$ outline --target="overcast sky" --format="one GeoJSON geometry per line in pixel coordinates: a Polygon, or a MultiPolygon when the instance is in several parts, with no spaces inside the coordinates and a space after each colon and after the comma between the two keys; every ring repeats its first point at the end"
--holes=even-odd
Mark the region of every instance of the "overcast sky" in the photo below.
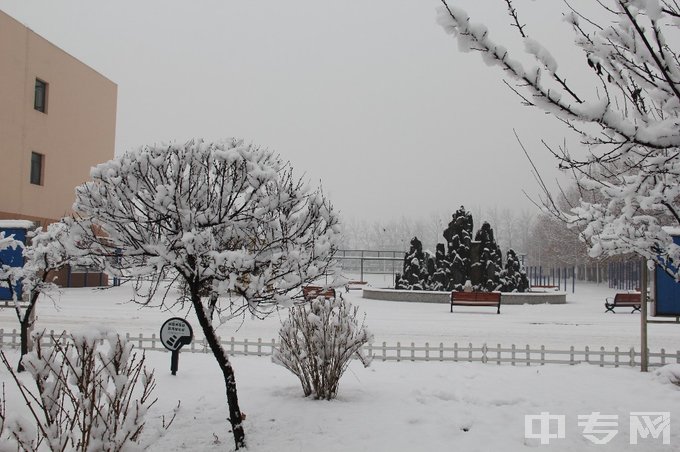
{"type": "MultiPolygon", "coordinates": [[[[485,66],[478,55],[459,53],[456,42],[436,23],[437,0],[290,0],[284,1],[180,0],[0,0],[1,9],[118,84],[117,154],[142,144],[201,137],[212,139],[235,136],[277,151],[316,184],[319,180],[341,214],[352,219],[390,219],[452,213],[460,206],[531,208],[521,191],[538,192],[527,163],[513,135],[516,128],[547,179],[557,177],[556,163],[541,149],[540,138],[557,143],[567,134],[556,121],[520,105],[519,99],[502,84],[502,72],[485,66]]],[[[528,5],[526,23],[540,19],[539,37],[564,36],[568,43],[571,35],[552,2],[517,2],[528,5]],[[552,10],[554,21],[543,18],[552,10]]],[[[491,26],[507,27],[509,21],[502,0],[458,1],[487,17],[491,26]]]]}

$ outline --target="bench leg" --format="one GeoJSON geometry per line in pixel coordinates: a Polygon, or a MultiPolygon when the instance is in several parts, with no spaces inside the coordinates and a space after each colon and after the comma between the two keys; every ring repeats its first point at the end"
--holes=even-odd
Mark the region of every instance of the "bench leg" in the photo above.
{"type": "Polygon", "coordinates": [[[632,312],[631,310],[631,314],[634,313],[636,312],[634,311],[637,311],[641,313],[641,307],[639,304],[638,306],[634,306],[632,312]]]}
{"type": "Polygon", "coordinates": [[[497,310],[497,314],[500,314],[500,305],[499,305],[497,310]]]}
{"type": "Polygon", "coordinates": [[[605,313],[610,312],[615,313],[614,309],[615,305],[610,305],[607,303],[605,303],[606,310],[605,313]]]}
{"type": "Polygon", "coordinates": [[[453,303],[451,303],[450,310],[451,314],[453,311],[453,303]]]}

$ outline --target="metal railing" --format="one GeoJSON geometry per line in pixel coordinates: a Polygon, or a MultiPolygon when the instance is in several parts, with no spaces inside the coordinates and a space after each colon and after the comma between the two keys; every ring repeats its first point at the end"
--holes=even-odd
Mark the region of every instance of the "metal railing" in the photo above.
{"type": "Polygon", "coordinates": [[[335,257],[340,261],[342,268],[344,272],[352,272],[360,274],[360,280],[364,281],[364,274],[391,274],[394,282],[394,275],[401,270],[404,258],[404,251],[395,251],[389,250],[385,251],[371,250],[339,250],[335,257]]]}

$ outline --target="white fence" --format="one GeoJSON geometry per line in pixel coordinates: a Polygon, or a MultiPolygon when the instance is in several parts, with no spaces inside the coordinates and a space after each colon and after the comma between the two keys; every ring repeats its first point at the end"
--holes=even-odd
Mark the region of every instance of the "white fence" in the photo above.
{"type": "MultiPolygon", "coordinates": [[[[619,367],[623,366],[636,367],[640,365],[640,352],[633,348],[623,349],[618,347],[608,350],[604,347],[576,349],[572,346],[567,350],[560,350],[543,346],[534,349],[528,345],[521,347],[514,345],[505,348],[500,344],[494,347],[484,344],[479,347],[455,343],[451,346],[442,343],[417,345],[412,342],[408,345],[398,342],[394,345],[383,344],[364,345],[364,351],[376,361],[405,361],[476,362],[496,364],[524,365],[565,364],[571,365],[586,363],[595,365],[619,367]]],[[[233,355],[271,356],[278,344],[275,340],[265,341],[259,338],[255,341],[246,339],[237,340],[233,337],[227,340],[219,339],[227,352],[233,355]]],[[[132,342],[137,348],[145,350],[166,351],[156,334],[150,336],[126,334],[126,339],[132,342]]],[[[649,367],[656,367],[672,363],[680,363],[680,351],[668,352],[662,348],[659,352],[649,351],[649,367]]],[[[21,334],[15,329],[10,332],[0,329],[0,348],[19,348],[21,334]]],[[[202,338],[194,340],[189,346],[184,347],[181,351],[196,353],[209,353],[210,349],[206,341],[202,338]]],[[[51,331],[50,336],[45,335],[44,340],[48,342],[55,332],[51,331]]]]}

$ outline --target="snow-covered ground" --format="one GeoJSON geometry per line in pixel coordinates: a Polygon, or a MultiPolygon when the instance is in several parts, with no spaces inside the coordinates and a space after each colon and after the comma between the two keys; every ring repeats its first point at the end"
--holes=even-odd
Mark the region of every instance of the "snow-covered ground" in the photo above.
{"type": "MultiPolygon", "coordinates": [[[[303,399],[299,382],[288,371],[265,358],[236,356],[231,359],[235,368],[241,408],[247,415],[245,425],[249,450],[258,451],[484,451],[561,450],[653,451],[675,450],[680,444],[680,387],[666,383],[668,379],[631,368],[603,368],[589,365],[501,366],[486,364],[423,362],[375,362],[367,370],[354,361],[341,382],[338,399],[332,402],[303,399]],[[630,444],[630,414],[636,412],[669,412],[671,416],[671,445],[663,445],[663,435],[638,440],[639,444],[630,444]],[[525,438],[525,415],[538,415],[543,412],[565,417],[565,438],[555,439],[542,446],[539,439],[525,438]],[[607,444],[595,445],[586,438],[577,417],[595,412],[618,416],[616,436],[607,444]]],[[[616,315],[604,314],[603,299],[615,292],[603,286],[579,285],[564,305],[504,306],[500,315],[487,308],[462,308],[451,315],[448,305],[391,302],[360,299],[360,291],[351,291],[348,298],[366,312],[366,323],[376,336],[376,342],[429,343],[518,344],[568,346],[639,346],[639,315],[623,310],[616,315]]],[[[220,371],[210,355],[183,353],[177,377],[169,374],[169,354],[148,351],[148,360],[157,370],[159,401],[152,411],[147,434],[151,435],[160,415],[169,413],[180,399],[182,405],[172,429],[152,444],[151,451],[218,451],[233,449],[233,441],[227,426],[226,398],[220,371]]],[[[97,323],[131,334],[156,334],[164,320],[177,313],[145,308],[128,303],[130,289],[123,287],[105,291],[75,288],[64,291],[56,306],[43,302],[38,313],[38,326],[59,330],[80,328],[97,323]]],[[[222,337],[274,339],[280,320],[275,315],[265,320],[245,319],[242,323],[233,321],[220,327],[222,337]]],[[[650,326],[651,348],[680,349],[680,327],[650,326]]],[[[0,369],[0,381],[7,382],[8,411],[15,412],[23,407],[5,369],[0,369]]],[[[11,329],[18,326],[11,310],[1,309],[0,328],[11,329]]],[[[553,422],[550,433],[558,432],[553,422]]]]}
{"type": "MultiPolygon", "coordinates": [[[[640,317],[638,313],[631,314],[628,308],[618,309],[616,314],[605,314],[604,299],[617,291],[603,285],[579,284],[575,293],[568,292],[566,305],[504,305],[499,316],[490,308],[457,308],[455,313],[450,313],[448,304],[438,304],[393,302],[363,299],[359,290],[344,295],[366,313],[366,323],[375,336],[375,343],[433,344],[466,345],[471,342],[475,346],[501,344],[505,346],[557,346],[567,349],[572,345],[578,348],[585,346],[628,349],[640,347],[640,317]]],[[[158,332],[163,322],[173,315],[184,316],[187,310],[174,309],[144,308],[130,302],[130,288],[124,286],[103,291],[88,289],[66,289],[55,303],[45,300],[38,307],[38,326],[59,331],[94,323],[104,323],[122,333],[151,335],[158,332]]],[[[281,318],[287,314],[283,311],[262,320],[249,318],[232,320],[219,327],[218,332],[222,337],[266,341],[276,338],[281,318]]],[[[649,325],[649,346],[653,351],[662,348],[674,351],[680,349],[680,328],[676,325],[649,325]]],[[[0,309],[0,328],[10,329],[19,327],[15,315],[11,309],[0,309]]],[[[188,319],[191,324],[197,326],[193,313],[189,312],[188,319]]]]}

